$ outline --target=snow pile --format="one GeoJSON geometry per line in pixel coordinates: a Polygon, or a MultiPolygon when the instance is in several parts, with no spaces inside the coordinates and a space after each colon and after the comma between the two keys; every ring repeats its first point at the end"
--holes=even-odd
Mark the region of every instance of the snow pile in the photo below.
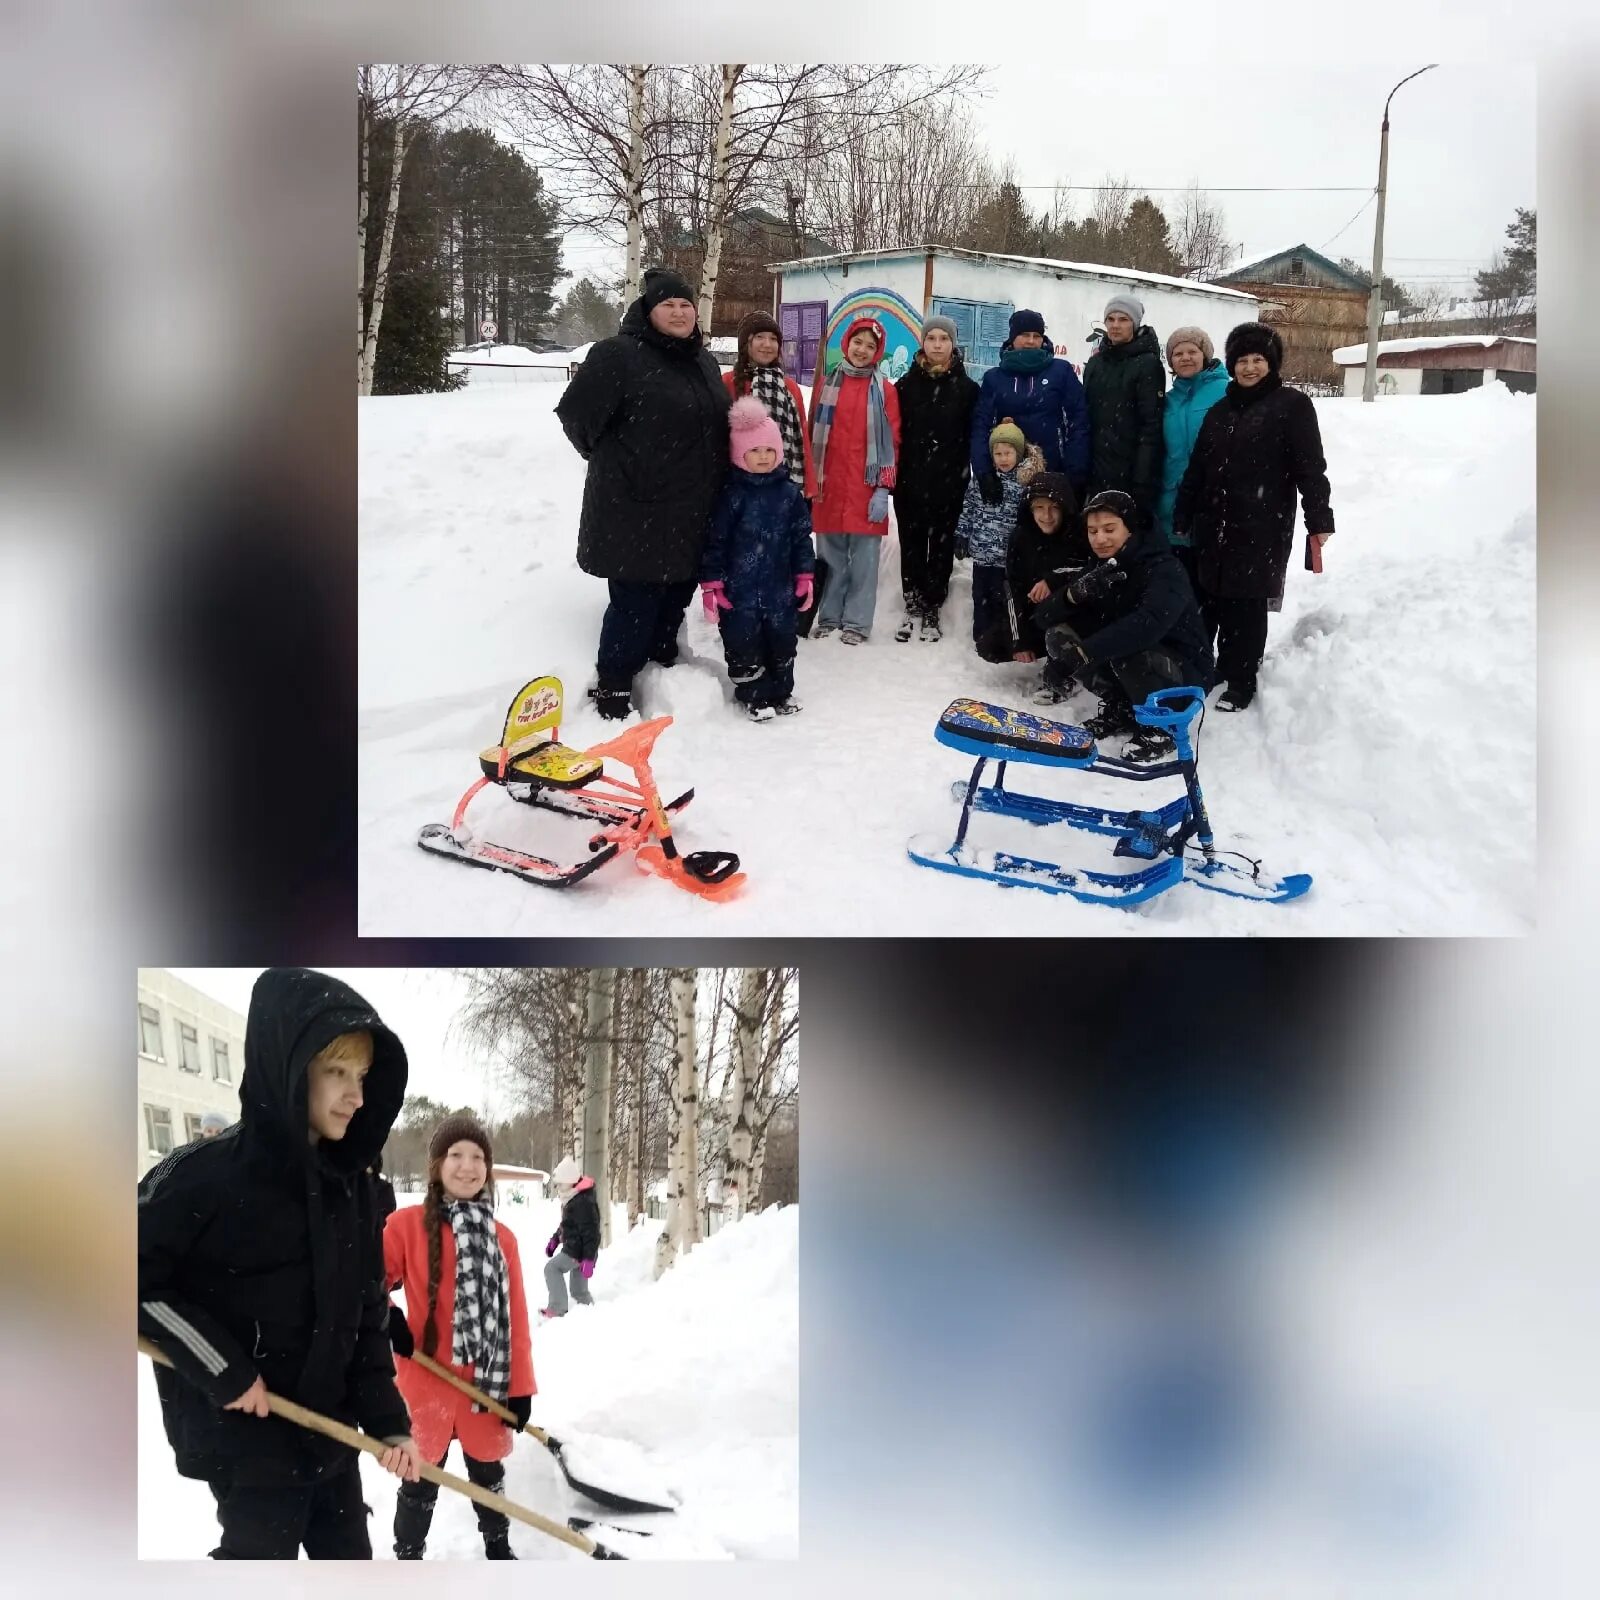
{"type": "MultiPolygon", "coordinates": [[[[1498,343],[1521,343],[1536,344],[1536,339],[1495,335],[1442,335],[1390,339],[1379,341],[1378,348],[1379,355],[1453,348],[1488,348],[1498,343]]],[[[1365,363],[1368,345],[1364,343],[1333,349],[1331,359],[1337,364],[1346,366],[1365,363]]]]}
{"type": "MultiPolygon", "coordinates": [[[[649,1539],[597,1531],[596,1537],[633,1559],[795,1558],[798,1554],[798,1207],[775,1208],[721,1229],[656,1282],[651,1268],[662,1223],[644,1220],[603,1252],[591,1284],[594,1307],[574,1307],[563,1321],[542,1319],[544,1244],[559,1221],[559,1205],[549,1201],[498,1212],[518,1238],[531,1317],[536,1384],[532,1421],[560,1440],[574,1474],[642,1498],[659,1498],[665,1488],[682,1509],[669,1517],[607,1513],[571,1490],[548,1452],[531,1437],[518,1438],[506,1463],[506,1496],[562,1524],[573,1515],[649,1531],[649,1539]]],[[[163,1430],[153,1379],[142,1361],[139,1376],[139,1556],[144,1559],[202,1557],[215,1541],[215,1515],[206,1485],[177,1477],[163,1430]]],[[[480,1559],[484,1552],[471,1503],[441,1489],[428,1545],[429,1559],[480,1559]]],[[[364,1456],[361,1467],[376,1557],[390,1556],[397,1481],[364,1456]]],[[[511,1539],[519,1559],[584,1559],[578,1552],[513,1521],[511,1539]]],[[[463,1476],[458,1446],[444,1468],[463,1476]]]]}
{"type": "MultiPolygon", "coordinates": [[[[876,632],[864,648],[803,639],[795,673],[802,716],[750,725],[733,710],[718,636],[693,604],[679,665],[646,668],[635,686],[646,715],[673,715],[653,758],[663,795],[697,790],[676,826],[685,849],[737,849],[749,878],[741,897],[718,904],[691,897],[619,860],[560,895],[498,873],[465,869],[416,848],[419,827],[449,820],[514,692],[537,673],[561,675],[569,696],[565,743],[594,744],[614,731],[586,703],[606,585],[577,571],[573,556],[584,469],[555,420],[548,388],[361,401],[360,931],[366,935],[759,935],[1388,934],[1516,933],[1533,925],[1535,399],[1491,384],[1458,396],[1318,400],[1338,528],[1319,578],[1303,571],[1298,531],[1283,612],[1272,621],[1259,701],[1243,716],[1210,715],[1201,737],[1201,773],[1218,837],[1263,857],[1271,870],[1313,873],[1311,894],[1290,906],[1264,907],[1182,886],[1133,914],[973,882],[913,866],[904,853],[910,835],[956,826],[951,786],[971,765],[932,739],[939,712],[958,694],[1027,706],[1038,669],[981,662],[971,648],[970,569],[958,564],[941,644],[895,643],[900,567],[892,533],[883,554],[876,632]]],[[[491,786],[471,803],[476,834],[576,862],[585,855],[585,826],[519,805],[491,786]]],[[[1099,839],[979,817],[982,842],[1103,866],[1099,839]]],[[[1091,803],[1158,805],[1179,791],[1031,770],[1038,791],[1091,803]]],[[[1093,709],[1081,695],[1062,709],[1071,721],[1093,709]]]]}

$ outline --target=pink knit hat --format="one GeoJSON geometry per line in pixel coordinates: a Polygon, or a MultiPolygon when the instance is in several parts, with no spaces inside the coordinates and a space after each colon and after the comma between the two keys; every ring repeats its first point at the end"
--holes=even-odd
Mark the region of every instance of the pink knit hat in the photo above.
{"type": "Polygon", "coordinates": [[[730,454],[733,465],[743,468],[745,453],[754,448],[768,447],[778,452],[773,471],[783,465],[784,457],[781,430],[762,402],[751,395],[735,401],[729,413],[731,435],[730,454]]]}

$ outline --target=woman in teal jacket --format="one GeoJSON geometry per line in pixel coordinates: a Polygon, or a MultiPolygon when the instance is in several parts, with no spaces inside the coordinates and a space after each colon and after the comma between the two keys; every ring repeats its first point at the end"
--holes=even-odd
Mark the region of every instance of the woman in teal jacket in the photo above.
{"type": "Polygon", "coordinates": [[[1156,512],[1156,526],[1173,548],[1194,586],[1195,576],[1193,553],[1187,535],[1175,536],[1172,528],[1175,499],[1207,410],[1224,396],[1229,380],[1228,372],[1215,354],[1212,341],[1202,328],[1189,326],[1177,328],[1166,341],[1167,358],[1175,379],[1165,397],[1163,413],[1164,464],[1162,486],[1156,512]]]}

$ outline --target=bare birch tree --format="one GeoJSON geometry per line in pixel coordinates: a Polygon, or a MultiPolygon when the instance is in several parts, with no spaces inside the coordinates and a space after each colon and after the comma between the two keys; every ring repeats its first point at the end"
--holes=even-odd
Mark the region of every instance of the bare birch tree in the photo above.
{"type": "Polygon", "coordinates": [[[585,1044],[586,1077],[583,1104],[582,1163],[585,1173],[594,1180],[600,1214],[602,1248],[610,1244],[609,1212],[610,1182],[609,1120],[613,1055],[612,1014],[613,973],[610,969],[596,968],[589,971],[586,986],[586,1021],[585,1044]]]}
{"type": "Polygon", "coordinates": [[[485,81],[481,69],[442,64],[362,65],[358,69],[358,265],[358,394],[371,395],[377,344],[383,315],[406,153],[417,128],[440,124],[455,114],[485,81]],[[370,142],[375,123],[385,121],[392,123],[393,147],[383,229],[369,299],[366,262],[371,203],[369,191],[370,142]]]}
{"type": "Polygon", "coordinates": [[[668,1139],[668,1189],[667,1222],[657,1249],[656,1276],[660,1275],[679,1254],[687,1254],[700,1237],[698,1129],[699,1107],[697,1054],[696,1050],[698,973],[694,968],[676,968],[670,974],[672,1034],[672,1084],[668,1139]]]}
{"type": "Polygon", "coordinates": [[[735,95],[740,76],[744,69],[743,64],[723,64],[720,68],[721,93],[716,138],[713,153],[711,190],[698,307],[700,326],[709,331],[722,249],[723,236],[728,210],[731,127],[735,95]]]}
{"type": "Polygon", "coordinates": [[[1222,209],[1194,182],[1184,191],[1172,223],[1172,245],[1182,264],[1184,275],[1210,282],[1228,266],[1236,251],[1227,234],[1226,219],[1222,209]]]}
{"type": "Polygon", "coordinates": [[[644,95],[647,66],[630,64],[628,71],[630,136],[626,172],[626,214],[627,252],[624,291],[624,305],[630,304],[639,295],[642,278],[641,250],[644,203],[644,95]]]}
{"type": "Polygon", "coordinates": [[[759,1047],[766,974],[762,969],[745,969],[741,974],[734,1010],[735,1022],[729,1072],[723,1101],[727,1124],[723,1158],[723,1203],[731,1205],[733,1221],[742,1219],[750,1191],[759,1067],[759,1047]]]}

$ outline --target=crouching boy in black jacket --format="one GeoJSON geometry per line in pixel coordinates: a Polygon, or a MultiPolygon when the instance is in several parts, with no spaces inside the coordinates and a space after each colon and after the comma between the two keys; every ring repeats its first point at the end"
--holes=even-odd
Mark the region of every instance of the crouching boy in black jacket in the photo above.
{"type": "Polygon", "coordinates": [[[1052,704],[1065,698],[1075,678],[1100,697],[1100,711],[1082,724],[1098,739],[1124,733],[1134,734],[1122,753],[1127,760],[1155,761],[1172,752],[1172,738],[1162,730],[1138,727],[1132,705],[1159,689],[1184,685],[1208,687],[1215,659],[1187,575],[1162,536],[1145,528],[1134,532],[1138,514],[1132,496],[1109,489],[1091,497],[1085,507],[1086,534],[1094,559],[1087,570],[1034,609],[1034,621],[1043,628],[1049,658],[1035,703],[1052,704]]]}
{"type": "Polygon", "coordinates": [[[408,1072],[404,1046],[357,993],[333,978],[304,969],[270,969],[255,982],[248,1013],[239,1123],[216,1138],[184,1146],[145,1177],[139,1195],[138,1328],[172,1359],[176,1370],[154,1369],[179,1474],[210,1482],[223,1532],[213,1557],[227,1559],[322,1558],[371,1559],[356,1451],[268,1413],[268,1390],[355,1426],[390,1445],[381,1463],[402,1479],[418,1477],[409,1417],[395,1385],[381,1247],[381,1197],[370,1169],[401,1106],[408,1072]]]}

